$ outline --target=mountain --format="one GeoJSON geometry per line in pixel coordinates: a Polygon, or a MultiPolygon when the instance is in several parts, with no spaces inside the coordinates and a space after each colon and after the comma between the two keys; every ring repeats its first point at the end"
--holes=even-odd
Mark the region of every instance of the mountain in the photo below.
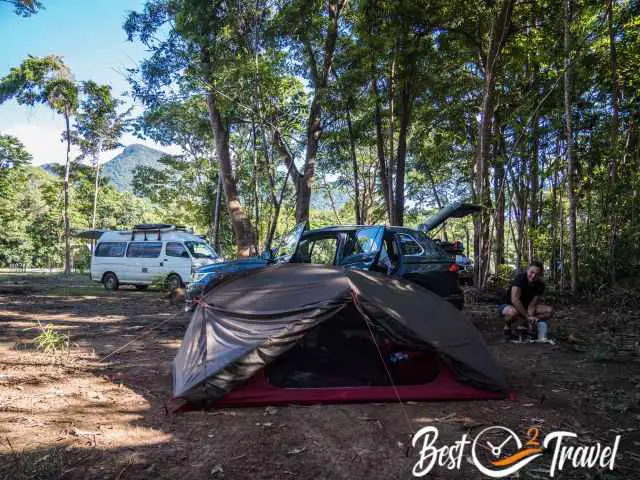
{"type": "MultiPolygon", "coordinates": [[[[119,191],[132,191],[132,184],[135,169],[139,166],[145,166],[163,170],[164,166],[158,160],[167,154],[166,153],[140,144],[131,144],[124,149],[123,152],[101,165],[101,176],[108,177],[111,184],[119,191]]],[[[61,165],[54,163],[47,163],[40,166],[43,170],[54,175],[57,175],[56,169],[60,170],[61,165]]]]}
{"type": "Polygon", "coordinates": [[[133,180],[135,169],[139,166],[145,166],[160,169],[165,167],[158,162],[160,158],[166,155],[164,152],[138,144],[133,144],[126,147],[123,152],[113,158],[102,165],[102,175],[109,178],[112,185],[119,190],[123,190],[132,191],[131,185],[133,180]]]}

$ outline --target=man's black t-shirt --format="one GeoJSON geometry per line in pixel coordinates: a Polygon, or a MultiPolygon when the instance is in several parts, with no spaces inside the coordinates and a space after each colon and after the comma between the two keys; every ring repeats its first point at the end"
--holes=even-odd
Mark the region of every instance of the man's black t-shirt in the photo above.
{"type": "Polygon", "coordinates": [[[524,307],[527,308],[529,304],[534,297],[542,295],[544,291],[544,283],[541,281],[537,281],[532,284],[529,283],[526,272],[521,272],[516,276],[514,280],[509,286],[505,299],[505,304],[512,304],[511,299],[511,292],[513,286],[519,287],[521,291],[520,299],[524,307]]]}

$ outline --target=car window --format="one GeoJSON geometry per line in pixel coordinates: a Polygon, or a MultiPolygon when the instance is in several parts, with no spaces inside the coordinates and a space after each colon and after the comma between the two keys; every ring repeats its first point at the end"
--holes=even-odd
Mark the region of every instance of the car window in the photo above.
{"type": "Polygon", "coordinates": [[[380,227],[368,227],[357,231],[350,238],[349,245],[345,252],[345,256],[376,252],[380,247],[380,243],[382,240],[380,233],[380,227]]]}
{"type": "Polygon", "coordinates": [[[296,256],[296,263],[305,263],[330,265],[334,264],[334,262],[337,246],[337,239],[334,235],[330,237],[305,239],[300,242],[296,256]]]}
{"type": "Polygon", "coordinates": [[[102,242],[97,245],[95,252],[95,257],[120,257],[124,256],[125,251],[126,247],[126,242],[102,242]]]}
{"type": "Polygon", "coordinates": [[[168,242],[166,246],[165,254],[168,256],[185,258],[189,258],[189,254],[187,250],[183,244],[176,242],[168,242]]]}
{"type": "Polygon", "coordinates": [[[422,247],[412,236],[408,234],[401,233],[397,235],[397,237],[401,254],[406,256],[407,255],[421,255],[424,253],[424,249],[422,247]]]}
{"type": "Polygon", "coordinates": [[[451,257],[446,251],[427,235],[423,232],[416,230],[414,238],[416,238],[425,251],[424,255],[434,257],[451,257]]]}
{"type": "Polygon", "coordinates": [[[127,250],[127,257],[144,258],[155,258],[159,257],[162,247],[162,242],[131,242],[127,250]]]}
{"type": "Polygon", "coordinates": [[[219,257],[214,250],[205,242],[186,241],[185,244],[191,253],[192,256],[197,259],[201,258],[214,259],[219,257]]]}
{"type": "Polygon", "coordinates": [[[302,222],[295,226],[293,230],[286,234],[281,240],[278,247],[275,251],[275,257],[278,261],[285,262],[289,261],[296,251],[303,233],[306,229],[308,223],[302,222]]]}
{"type": "Polygon", "coordinates": [[[335,256],[337,244],[337,239],[334,237],[330,238],[324,238],[313,241],[310,258],[310,263],[315,264],[333,264],[335,256]]]}

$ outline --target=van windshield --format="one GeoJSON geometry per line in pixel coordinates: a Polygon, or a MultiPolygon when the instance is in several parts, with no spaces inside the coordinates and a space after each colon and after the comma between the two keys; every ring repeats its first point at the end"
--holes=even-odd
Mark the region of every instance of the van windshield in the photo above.
{"type": "Polygon", "coordinates": [[[215,259],[219,257],[216,253],[207,243],[203,242],[186,241],[184,242],[186,246],[189,250],[193,258],[200,258],[215,259]]]}

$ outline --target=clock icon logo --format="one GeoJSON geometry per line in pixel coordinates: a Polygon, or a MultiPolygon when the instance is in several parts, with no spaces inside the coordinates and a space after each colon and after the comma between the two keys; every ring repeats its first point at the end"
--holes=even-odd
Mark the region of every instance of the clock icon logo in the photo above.
{"type": "Polygon", "coordinates": [[[522,442],[515,432],[505,427],[499,426],[492,426],[481,431],[476,437],[472,445],[472,459],[476,467],[484,474],[492,478],[502,478],[511,475],[536,458],[542,455],[543,450],[539,447],[539,442],[528,441],[524,448],[522,442]]]}

